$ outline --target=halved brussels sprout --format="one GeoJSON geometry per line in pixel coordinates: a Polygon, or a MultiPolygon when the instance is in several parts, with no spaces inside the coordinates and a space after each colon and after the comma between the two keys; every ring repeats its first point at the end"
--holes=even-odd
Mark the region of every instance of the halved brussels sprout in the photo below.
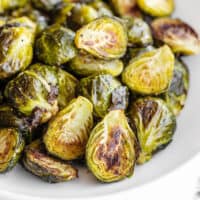
{"type": "MultiPolygon", "coordinates": [[[[116,79],[110,75],[106,74],[104,75],[93,76],[81,79],[79,84],[78,91],[80,95],[84,96],[90,100],[93,103],[94,107],[94,113],[96,117],[104,117],[109,110],[112,106],[112,103],[116,106],[116,103],[112,102],[112,98],[114,94],[114,99],[119,98],[122,104],[121,103],[121,108],[126,109],[127,105],[127,102],[122,99],[127,99],[127,92],[117,92],[121,87],[121,83],[116,79]]],[[[118,105],[119,107],[119,102],[118,105]]]]}
{"type": "Polygon", "coordinates": [[[174,4],[174,0],[137,0],[137,3],[141,10],[152,16],[157,17],[161,17],[171,15],[174,10],[175,5],[174,4]]]}
{"type": "Polygon", "coordinates": [[[53,67],[40,64],[33,65],[27,70],[21,73],[15,78],[8,83],[5,90],[5,95],[8,100],[14,108],[15,108],[19,111],[27,116],[30,116],[37,119],[39,124],[47,122],[51,117],[57,113],[58,109],[58,104],[57,100],[58,92],[57,80],[56,71],[53,67]]]}
{"type": "Polygon", "coordinates": [[[174,73],[172,81],[168,91],[164,94],[162,95],[164,99],[175,115],[178,115],[183,108],[185,104],[185,100],[186,101],[189,88],[189,72],[186,65],[183,62],[176,60],[175,65],[174,73]]]}
{"type": "Polygon", "coordinates": [[[102,17],[95,20],[84,26],[80,29],[77,32],[75,38],[75,43],[78,48],[86,51],[99,58],[108,59],[114,59],[122,57],[125,54],[127,45],[127,33],[124,27],[120,22],[115,19],[105,16],[107,17],[102,17]]]}
{"type": "Polygon", "coordinates": [[[105,182],[111,182],[118,181],[127,177],[130,177],[133,173],[135,162],[137,157],[137,153],[135,150],[136,143],[135,136],[129,125],[126,117],[123,110],[116,110],[108,113],[102,121],[98,123],[92,131],[87,144],[86,151],[86,158],[87,164],[89,168],[98,180],[105,182]]]}
{"type": "Polygon", "coordinates": [[[46,181],[51,183],[55,183],[69,181],[73,179],[77,178],[78,174],[77,170],[67,163],[52,157],[48,155],[43,144],[40,140],[33,141],[30,145],[26,146],[23,159],[23,164],[25,168],[33,174],[41,178],[46,181]]]}
{"type": "Polygon", "coordinates": [[[116,13],[121,16],[125,16],[130,15],[130,14],[132,11],[136,6],[136,0],[110,0],[110,2],[116,13]]]}
{"type": "Polygon", "coordinates": [[[108,61],[100,59],[98,59],[89,54],[81,53],[79,53],[76,57],[72,59],[69,65],[71,70],[77,75],[84,76],[96,75],[101,74],[110,74],[113,76],[118,76],[122,73],[123,69],[123,63],[122,61],[117,59],[108,61]]]}
{"type": "Polygon", "coordinates": [[[0,128],[0,173],[6,172],[10,170],[15,166],[19,159],[21,155],[22,150],[23,152],[24,144],[25,144],[23,139],[20,133],[17,129],[13,128],[0,128]]]}
{"type": "Polygon", "coordinates": [[[69,29],[63,27],[59,25],[54,25],[42,32],[41,36],[37,39],[36,44],[35,50],[37,58],[42,62],[46,64],[53,65],[60,65],[66,63],[76,55],[76,50],[73,42],[74,40],[74,36],[75,36],[74,32],[69,29]]]}
{"type": "Polygon", "coordinates": [[[168,46],[164,46],[158,49],[147,52],[135,58],[133,58],[129,65],[126,67],[122,75],[122,79],[125,84],[133,91],[144,95],[159,94],[165,92],[168,88],[173,76],[174,64],[174,56],[171,50],[168,46]]]}
{"type": "Polygon", "coordinates": [[[149,45],[153,43],[153,40],[150,28],[148,24],[143,20],[139,18],[129,18],[128,35],[128,40],[129,46],[139,46],[143,47],[149,45]]]}
{"type": "Polygon", "coordinates": [[[137,131],[137,136],[140,147],[141,153],[140,151],[139,157],[137,161],[139,164],[143,164],[152,158],[153,153],[162,148],[171,142],[175,129],[176,125],[176,119],[174,115],[163,100],[156,98],[146,97],[148,98],[143,98],[139,99],[133,103],[130,109],[130,117],[137,131]]]}
{"type": "Polygon", "coordinates": [[[33,46],[36,28],[36,24],[32,22],[32,21],[25,17],[21,17],[23,18],[19,18],[8,21],[7,23],[0,28],[0,79],[4,79],[9,77],[22,70],[23,70],[31,63],[33,55],[33,46]]]}
{"type": "Polygon", "coordinates": [[[187,55],[191,55],[195,54],[200,53],[200,40],[198,35],[195,31],[194,29],[184,22],[178,19],[164,18],[160,18],[162,19],[157,19],[152,22],[151,27],[152,25],[153,34],[156,39],[165,43],[169,45],[175,53],[179,53],[187,55]]]}
{"type": "Polygon", "coordinates": [[[35,8],[40,9],[46,11],[50,11],[54,10],[57,5],[63,1],[61,0],[31,0],[32,3],[35,8]]]}
{"type": "Polygon", "coordinates": [[[21,7],[25,6],[28,2],[28,0],[1,0],[0,3],[0,13],[4,13],[5,11],[21,7]]]}
{"type": "Polygon", "coordinates": [[[72,100],[70,104],[64,109],[57,114],[56,117],[51,120],[48,125],[48,128],[44,136],[44,141],[47,151],[51,154],[64,160],[71,160],[81,158],[85,153],[85,147],[91,130],[93,126],[93,117],[92,115],[93,111],[93,107],[89,100],[81,96],[76,99],[72,100]]]}
{"type": "Polygon", "coordinates": [[[67,72],[61,69],[58,69],[57,75],[58,81],[58,86],[59,90],[58,95],[58,104],[60,109],[62,109],[67,106],[72,99],[75,98],[76,89],[77,83],[78,85],[78,80],[73,76],[67,72]]]}

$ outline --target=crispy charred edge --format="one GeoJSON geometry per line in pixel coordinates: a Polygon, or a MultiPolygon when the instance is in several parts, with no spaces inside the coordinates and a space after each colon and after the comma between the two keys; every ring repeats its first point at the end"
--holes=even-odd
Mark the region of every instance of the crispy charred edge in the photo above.
{"type": "MultiPolygon", "coordinates": [[[[29,172],[33,175],[42,179],[42,180],[51,184],[62,182],[65,182],[60,178],[50,174],[42,176],[37,175],[34,171],[43,171],[43,173],[45,169],[38,164],[32,162],[27,159],[27,155],[25,155],[29,152],[36,154],[39,158],[42,153],[45,156],[49,157],[53,160],[57,162],[63,163],[64,164],[71,165],[71,163],[69,162],[64,161],[53,156],[54,155],[48,155],[50,154],[46,151],[44,143],[43,143],[41,139],[40,144],[40,145],[38,149],[30,148],[32,147],[26,146],[26,147],[24,151],[23,156],[21,160],[21,164],[24,169],[28,172],[29,172]]],[[[78,178],[78,171],[77,169],[73,167],[74,173],[75,171],[74,177],[68,180],[74,180],[72,179],[78,178]]]]}
{"type": "Polygon", "coordinates": [[[152,31],[154,37],[159,40],[163,40],[166,33],[166,32],[170,31],[174,34],[181,38],[184,38],[184,35],[182,34],[182,30],[184,30],[185,34],[189,34],[193,36],[197,39],[199,39],[199,37],[197,33],[191,26],[184,22],[178,19],[160,19],[156,20],[151,23],[151,27],[152,31]],[[161,23],[158,25],[159,21],[161,23]]]}
{"type": "Polygon", "coordinates": [[[11,159],[8,163],[8,167],[2,172],[0,172],[0,174],[4,174],[10,172],[16,165],[20,159],[25,146],[25,142],[21,133],[18,129],[14,129],[13,127],[14,130],[18,132],[17,135],[18,139],[17,137],[17,142],[14,150],[14,154],[13,154],[11,159]]]}

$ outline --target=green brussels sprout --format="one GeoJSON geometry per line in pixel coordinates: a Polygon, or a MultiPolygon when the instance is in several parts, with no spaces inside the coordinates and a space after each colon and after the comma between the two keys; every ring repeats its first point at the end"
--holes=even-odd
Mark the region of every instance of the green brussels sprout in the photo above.
{"type": "Polygon", "coordinates": [[[19,18],[8,21],[6,24],[0,27],[0,79],[4,79],[9,77],[20,71],[25,69],[32,61],[33,53],[33,44],[35,35],[36,25],[36,24],[32,22],[32,21],[25,17],[21,17],[23,18],[19,18]]]}
{"type": "Polygon", "coordinates": [[[20,157],[25,144],[23,139],[20,133],[17,129],[13,128],[0,128],[0,173],[3,173],[8,171],[12,169],[17,163],[20,157]]]}
{"type": "Polygon", "coordinates": [[[78,80],[73,76],[67,72],[61,69],[58,69],[57,75],[58,79],[58,86],[59,90],[58,97],[58,104],[60,109],[62,109],[67,106],[72,99],[75,98],[76,89],[77,83],[78,85],[78,80]]]}
{"type": "Polygon", "coordinates": [[[137,157],[137,153],[134,147],[136,146],[136,141],[135,136],[129,125],[126,117],[123,110],[117,110],[113,111],[110,111],[101,122],[100,121],[92,131],[87,144],[86,149],[86,158],[87,164],[92,173],[96,176],[96,178],[103,182],[112,182],[121,180],[127,177],[130,177],[133,173],[135,162],[137,157]]]}
{"type": "Polygon", "coordinates": [[[88,138],[91,130],[93,126],[93,107],[89,100],[80,96],[76,99],[72,100],[68,106],[62,110],[49,122],[48,127],[43,139],[47,150],[49,153],[63,160],[72,160],[80,158],[85,154],[85,149],[88,138]]]}
{"type": "Polygon", "coordinates": [[[52,157],[48,155],[43,144],[40,140],[33,141],[30,145],[26,146],[23,159],[23,164],[25,168],[33,174],[37,176],[50,183],[55,183],[69,181],[73,179],[77,178],[78,174],[76,169],[71,166],[71,165],[52,157]]]}
{"type": "Polygon", "coordinates": [[[157,17],[161,17],[171,15],[174,10],[175,5],[174,4],[174,0],[137,0],[137,3],[141,10],[152,16],[157,17]]]}
{"type": "Polygon", "coordinates": [[[106,59],[116,59],[121,57],[125,54],[127,45],[127,35],[126,31],[124,27],[120,22],[115,19],[105,16],[107,17],[102,17],[95,20],[84,26],[76,32],[75,41],[76,46],[80,49],[82,49],[90,53],[96,57],[106,59]]]}
{"type": "Polygon", "coordinates": [[[176,60],[175,65],[174,73],[172,81],[168,91],[162,95],[162,96],[175,115],[178,115],[183,108],[185,104],[185,100],[186,101],[189,88],[189,72],[186,65],[183,62],[176,60]]]}
{"type": "Polygon", "coordinates": [[[77,4],[72,10],[72,14],[71,18],[73,22],[77,24],[82,26],[83,25],[87,24],[92,21],[96,19],[97,17],[98,19],[98,13],[92,6],[84,4],[77,4]]]}
{"type": "Polygon", "coordinates": [[[49,11],[47,12],[54,10],[57,5],[63,1],[61,0],[31,0],[32,3],[35,8],[40,9],[45,11],[49,11]]]}
{"type": "Polygon", "coordinates": [[[130,23],[129,21],[128,32],[128,40],[129,46],[139,46],[143,47],[149,45],[153,43],[153,40],[150,28],[148,24],[143,20],[139,18],[129,18],[130,23]]]}
{"type": "Polygon", "coordinates": [[[128,92],[126,89],[122,92],[120,88],[122,87],[120,82],[109,74],[104,74],[106,75],[101,75],[93,76],[81,79],[78,88],[78,93],[83,96],[87,98],[93,103],[94,109],[94,113],[96,117],[100,117],[103,118],[107,113],[111,107],[115,107],[116,103],[117,102],[118,102],[116,107],[120,106],[119,105],[119,102],[121,102],[121,109],[126,109],[128,103],[123,99],[127,99],[128,92]],[[112,102],[112,97],[116,100],[118,98],[122,100],[119,100],[112,102]]]}
{"type": "Polygon", "coordinates": [[[158,49],[147,52],[131,60],[130,63],[125,69],[122,75],[122,79],[125,84],[134,92],[144,95],[150,95],[154,94],[156,95],[165,92],[168,88],[173,77],[174,63],[175,58],[170,48],[166,45],[158,49]]]}
{"type": "Polygon", "coordinates": [[[155,152],[163,148],[172,141],[172,137],[174,133],[176,126],[176,119],[174,115],[167,105],[164,101],[158,98],[147,97],[145,98],[141,98],[137,100],[131,105],[130,112],[130,118],[132,122],[133,122],[137,132],[137,136],[140,147],[140,152],[139,157],[137,161],[138,164],[142,164],[150,160],[155,152]]]}
{"type": "Polygon", "coordinates": [[[58,93],[57,80],[56,71],[53,67],[40,64],[33,65],[27,70],[21,73],[15,78],[8,83],[5,89],[5,96],[13,107],[15,107],[19,111],[27,116],[29,116],[37,119],[39,124],[47,122],[51,117],[57,113],[58,109],[58,104],[57,99],[58,93]]]}
{"type": "Polygon", "coordinates": [[[122,61],[117,59],[108,61],[96,58],[89,54],[79,53],[76,57],[72,59],[69,65],[70,69],[77,75],[84,76],[96,75],[101,74],[110,74],[113,76],[118,76],[122,73],[123,69],[123,63],[122,61]]]}
{"type": "Polygon", "coordinates": [[[0,5],[0,13],[4,13],[4,12],[12,9],[19,8],[25,6],[28,2],[28,0],[1,0],[0,5]]]}
{"type": "Polygon", "coordinates": [[[164,18],[160,18],[162,19],[157,19],[153,21],[151,25],[152,27],[154,37],[159,41],[163,42],[169,45],[175,53],[178,53],[187,55],[191,55],[200,53],[200,40],[198,35],[195,31],[194,29],[184,22],[178,19],[164,18]]]}
{"type": "Polygon", "coordinates": [[[98,17],[107,16],[111,16],[109,17],[113,16],[113,13],[109,6],[104,2],[101,0],[95,0],[90,3],[88,4],[91,6],[96,9],[98,13],[98,17]]]}
{"type": "Polygon", "coordinates": [[[35,50],[37,58],[42,62],[46,64],[53,65],[60,65],[66,63],[76,55],[76,50],[73,43],[74,37],[75,36],[74,32],[69,29],[63,27],[59,25],[53,25],[44,31],[38,39],[37,38],[35,50]]]}

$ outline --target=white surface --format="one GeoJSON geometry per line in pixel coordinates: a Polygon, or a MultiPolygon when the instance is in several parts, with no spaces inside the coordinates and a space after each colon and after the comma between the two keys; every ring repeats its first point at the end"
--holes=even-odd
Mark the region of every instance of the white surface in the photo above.
{"type": "MultiPolygon", "coordinates": [[[[151,194],[153,199],[156,200],[157,190],[161,191],[159,198],[165,199],[167,196],[175,199],[173,192],[178,192],[183,193],[185,197],[189,187],[196,183],[190,183],[190,171],[193,170],[193,165],[189,166],[190,169],[185,171],[180,168],[183,172],[179,174],[179,170],[158,180],[154,180],[158,178],[178,167],[193,157],[196,153],[200,151],[200,105],[200,56],[186,58],[185,60],[189,67],[191,74],[191,87],[189,97],[185,109],[178,120],[178,129],[175,135],[174,140],[166,149],[155,156],[151,161],[144,165],[136,168],[135,172],[135,176],[124,181],[112,184],[99,184],[92,175],[85,170],[81,170],[79,179],[71,182],[59,184],[48,184],[31,175],[19,167],[15,168],[12,172],[5,175],[0,175],[0,199],[12,199],[19,200],[43,199],[48,198],[49,200],[54,199],[84,198],[89,196],[92,197],[96,197],[100,195],[113,195],[113,198],[120,197],[124,199],[134,198],[137,197],[137,200],[144,199],[145,195],[149,198],[151,194]],[[113,193],[125,191],[123,190],[130,190],[120,195],[113,193]],[[176,173],[175,178],[171,179],[174,173],[176,173]],[[148,183],[153,180],[156,182],[148,183]]],[[[175,15],[185,20],[195,27],[200,34],[200,13],[200,0],[176,0],[177,4],[177,11],[175,15]]],[[[192,199],[192,194],[188,193],[187,200],[192,199]]],[[[195,161],[200,163],[200,158],[195,161]]]]}

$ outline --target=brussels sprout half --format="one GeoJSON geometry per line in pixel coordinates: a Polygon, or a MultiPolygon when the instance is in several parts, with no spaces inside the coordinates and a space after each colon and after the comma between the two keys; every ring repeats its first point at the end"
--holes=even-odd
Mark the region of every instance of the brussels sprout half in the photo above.
{"type": "Polygon", "coordinates": [[[30,145],[26,146],[23,159],[23,164],[25,168],[33,174],[41,178],[45,181],[52,183],[55,183],[69,181],[73,179],[77,178],[78,175],[77,170],[67,163],[52,157],[48,155],[43,144],[40,140],[33,141],[30,145]]]}
{"type": "Polygon", "coordinates": [[[28,2],[28,0],[1,0],[0,3],[0,13],[4,13],[6,11],[17,8],[25,6],[28,2]]]}
{"type": "Polygon", "coordinates": [[[152,158],[153,153],[160,149],[161,149],[172,141],[172,137],[174,133],[176,125],[176,119],[174,115],[167,105],[164,101],[158,98],[147,97],[136,100],[131,106],[130,111],[130,117],[137,131],[137,136],[140,147],[141,153],[140,151],[139,157],[137,161],[138,164],[142,164],[146,162],[152,158]]]}
{"type": "Polygon", "coordinates": [[[179,54],[189,55],[198,54],[200,51],[200,40],[198,35],[195,31],[194,29],[184,22],[178,19],[164,18],[160,18],[162,19],[157,19],[152,22],[151,27],[152,25],[153,34],[156,39],[165,43],[169,45],[175,53],[181,53],[179,54]]]}
{"type": "Polygon", "coordinates": [[[35,52],[38,59],[40,61],[46,64],[53,65],[60,65],[66,63],[76,55],[76,50],[74,46],[74,39],[75,33],[69,29],[66,28],[56,24],[43,31],[41,35],[38,39],[37,39],[35,48],[35,52]]]}
{"type": "Polygon", "coordinates": [[[86,151],[86,158],[87,164],[89,168],[98,180],[105,182],[112,182],[121,180],[132,175],[135,163],[137,157],[137,153],[134,148],[136,144],[135,136],[128,123],[124,111],[120,110],[116,110],[108,113],[102,121],[98,123],[92,131],[87,144],[86,151]]]}
{"type": "Polygon", "coordinates": [[[164,46],[158,49],[147,52],[131,60],[130,63],[125,69],[122,75],[122,79],[125,84],[134,92],[136,92],[140,94],[145,95],[159,94],[165,92],[168,88],[173,77],[174,63],[175,58],[171,50],[168,46],[164,46]]]}
{"type": "Polygon", "coordinates": [[[4,79],[9,77],[26,68],[32,62],[33,52],[33,46],[36,28],[36,24],[32,22],[32,21],[25,17],[21,17],[23,18],[17,18],[9,21],[4,25],[0,27],[0,79],[4,79]]]}
{"type": "Polygon", "coordinates": [[[81,53],[80,53],[74,58],[73,58],[69,64],[70,69],[77,75],[84,76],[88,76],[102,74],[110,74],[113,76],[118,76],[122,73],[123,69],[123,63],[122,61],[117,59],[108,61],[96,58],[89,54],[81,53]]]}
{"type": "Polygon", "coordinates": [[[103,75],[93,76],[81,79],[79,85],[78,90],[79,94],[87,98],[93,103],[95,116],[98,117],[102,118],[106,115],[109,110],[110,109],[115,108],[120,106],[121,109],[126,109],[128,102],[128,97],[127,99],[128,94],[128,90],[124,88],[125,89],[120,89],[122,86],[120,82],[116,79],[110,75],[107,74],[103,75]],[[115,105],[114,107],[112,106],[115,105]]]}
{"type": "Polygon", "coordinates": [[[161,17],[171,15],[174,10],[175,5],[174,4],[174,0],[137,0],[137,3],[141,10],[152,16],[157,17],[161,17]]]}
{"type": "Polygon", "coordinates": [[[85,98],[80,96],[76,99],[72,100],[68,106],[62,110],[49,122],[48,127],[43,139],[47,150],[49,153],[63,160],[71,160],[81,158],[85,153],[85,147],[91,130],[93,126],[93,115],[92,117],[93,108],[92,104],[85,98]]]}
{"type": "Polygon", "coordinates": [[[174,73],[172,81],[168,91],[162,95],[162,96],[175,115],[177,115],[180,113],[184,106],[187,98],[189,87],[189,72],[187,67],[183,62],[176,60],[175,65],[174,73]]]}
{"type": "Polygon", "coordinates": [[[127,33],[124,27],[120,22],[115,19],[105,16],[107,17],[102,17],[95,20],[84,26],[76,32],[75,41],[77,48],[82,49],[95,56],[96,57],[106,59],[116,59],[121,57],[125,54],[127,46],[127,33]]]}
{"type": "Polygon", "coordinates": [[[15,166],[19,159],[21,155],[22,150],[23,152],[24,144],[25,144],[20,132],[17,129],[13,128],[0,128],[0,173],[2,173],[6,172],[10,170],[15,166]]]}

